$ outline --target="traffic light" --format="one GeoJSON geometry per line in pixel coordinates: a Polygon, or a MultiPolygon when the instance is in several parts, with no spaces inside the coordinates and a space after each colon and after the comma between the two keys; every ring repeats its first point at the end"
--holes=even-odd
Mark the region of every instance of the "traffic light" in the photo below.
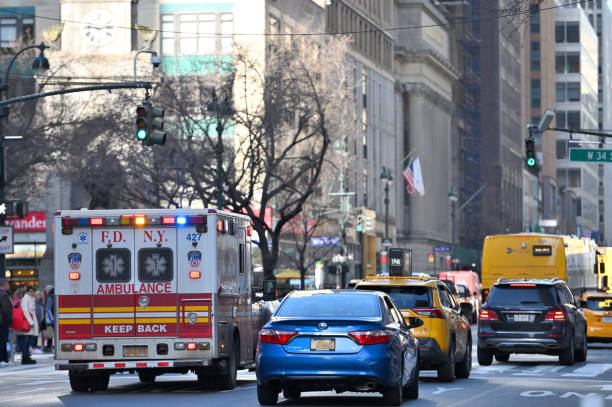
{"type": "Polygon", "coordinates": [[[356,227],[356,231],[358,232],[362,232],[363,230],[363,217],[362,215],[358,215],[357,220],[356,227]]]}
{"type": "Polygon", "coordinates": [[[137,107],[136,112],[137,116],[136,123],[137,128],[136,133],[136,137],[138,141],[144,142],[147,138],[147,107],[142,105],[137,107]]]}
{"type": "Polygon", "coordinates": [[[148,137],[144,144],[149,146],[157,144],[164,145],[166,140],[166,133],[162,131],[164,126],[163,120],[164,114],[164,110],[150,106],[147,110],[147,123],[148,137]]]}
{"type": "Polygon", "coordinates": [[[537,170],[537,162],[536,155],[535,142],[534,138],[529,138],[525,139],[526,155],[525,162],[528,169],[533,170],[537,170]]]}
{"type": "Polygon", "coordinates": [[[150,146],[157,144],[162,145],[165,143],[166,137],[166,133],[162,131],[163,129],[163,124],[164,110],[162,109],[153,107],[147,100],[143,104],[138,106],[136,110],[137,115],[136,124],[137,128],[136,135],[137,140],[141,141],[143,145],[150,146]]]}

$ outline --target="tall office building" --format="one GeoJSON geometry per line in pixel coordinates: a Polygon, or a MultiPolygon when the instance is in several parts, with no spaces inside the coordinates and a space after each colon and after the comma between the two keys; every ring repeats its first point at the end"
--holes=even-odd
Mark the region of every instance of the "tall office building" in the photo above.
{"type": "MultiPolygon", "coordinates": [[[[598,41],[596,33],[588,19],[586,11],[579,5],[573,4],[555,11],[556,110],[556,119],[557,127],[572,129],[598,129],[598,41]]],[[[558,132],[556,136],[557,172],[557,179],[560,186],[576,194],[576,231],[569,231],[579,235],[591,237],[593,233],[599,231],[599,173],[597,164],[568,161],[569,134],[558,132]]],[[[590,136],[577,136],[585,141],[592,140],[590,136]]]]}

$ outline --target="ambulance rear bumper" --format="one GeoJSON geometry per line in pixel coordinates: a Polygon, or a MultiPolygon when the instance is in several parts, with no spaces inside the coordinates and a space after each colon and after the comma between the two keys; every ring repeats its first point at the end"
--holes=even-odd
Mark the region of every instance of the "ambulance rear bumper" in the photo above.
{"type": "Polygon", "coordinates": [[[140,360],[120,361],[78,362],[74,363],[62,362],[56,363],[55,370],[81,371],[104,370],[120,371],[144,369],[171,370],[192,369],[210,366],[214,365],[214,360],[210,359],[190,359],[188,360],[162,360],[150,361],[140,360]]]}

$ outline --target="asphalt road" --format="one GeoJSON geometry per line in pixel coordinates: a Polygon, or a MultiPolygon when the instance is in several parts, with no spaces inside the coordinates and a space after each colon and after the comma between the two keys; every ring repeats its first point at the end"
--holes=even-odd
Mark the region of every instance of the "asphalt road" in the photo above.
{"type": "MultiPolygon", "coordinates": [[[[470,379],[459,379],[452,383],[439,383],[433,371],[424,371],[421,375],[419,400],[404,402],[405,406],[459,406],[482,407],[573,406],[597,407],[612,406],[612,345],[595,344],[590,346],[587,362],[567,367],[559,365],[556,357],[533,355],[512,355],[508,363],[494,362],[490,367],[480,367],[475,360],[470,379]]],[[[206,405],[204,407],[257,406],[255,375],[251,372],[240,371],[238,388],[230,391],[202,391],[197,388],[195,375],[163,375],[154,384],[141,384],[136,375],[125,374],[111,376],[109,390],[105,392],[84,394],[71,392],[66,372],[54,371],[50,357],[37,356],[41,361],[34,367],[19,366],[0,368],[0,406],[106,406],[189,407],[206,405]]],[[[376,393],[305,393],[300,400],[290,402],[280,397],[279,406],[359,406],[382,405],[380,396],[376,393]]]]}

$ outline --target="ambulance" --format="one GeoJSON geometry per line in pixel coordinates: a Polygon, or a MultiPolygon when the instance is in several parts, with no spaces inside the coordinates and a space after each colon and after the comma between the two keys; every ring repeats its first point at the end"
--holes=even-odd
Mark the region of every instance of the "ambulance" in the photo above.
{"type": "Polygon", "coordinates": [[[236,385],[236,369],[254,366],[258,333],[261,327],[262,303],[253,300],[250,248],[251,225],[248,216],[212,209],[131,209],[127,210],[71,210],[56,212],[54,219],[54,274],[57,300],[56,319],[56,369],[67,370],[72,389],[78,392],[107,390],[111,373],[136,372],[142,382],[153,382],[157,376],[166,373],[196,373],[202,388],[231,389],[236,385]]]}

